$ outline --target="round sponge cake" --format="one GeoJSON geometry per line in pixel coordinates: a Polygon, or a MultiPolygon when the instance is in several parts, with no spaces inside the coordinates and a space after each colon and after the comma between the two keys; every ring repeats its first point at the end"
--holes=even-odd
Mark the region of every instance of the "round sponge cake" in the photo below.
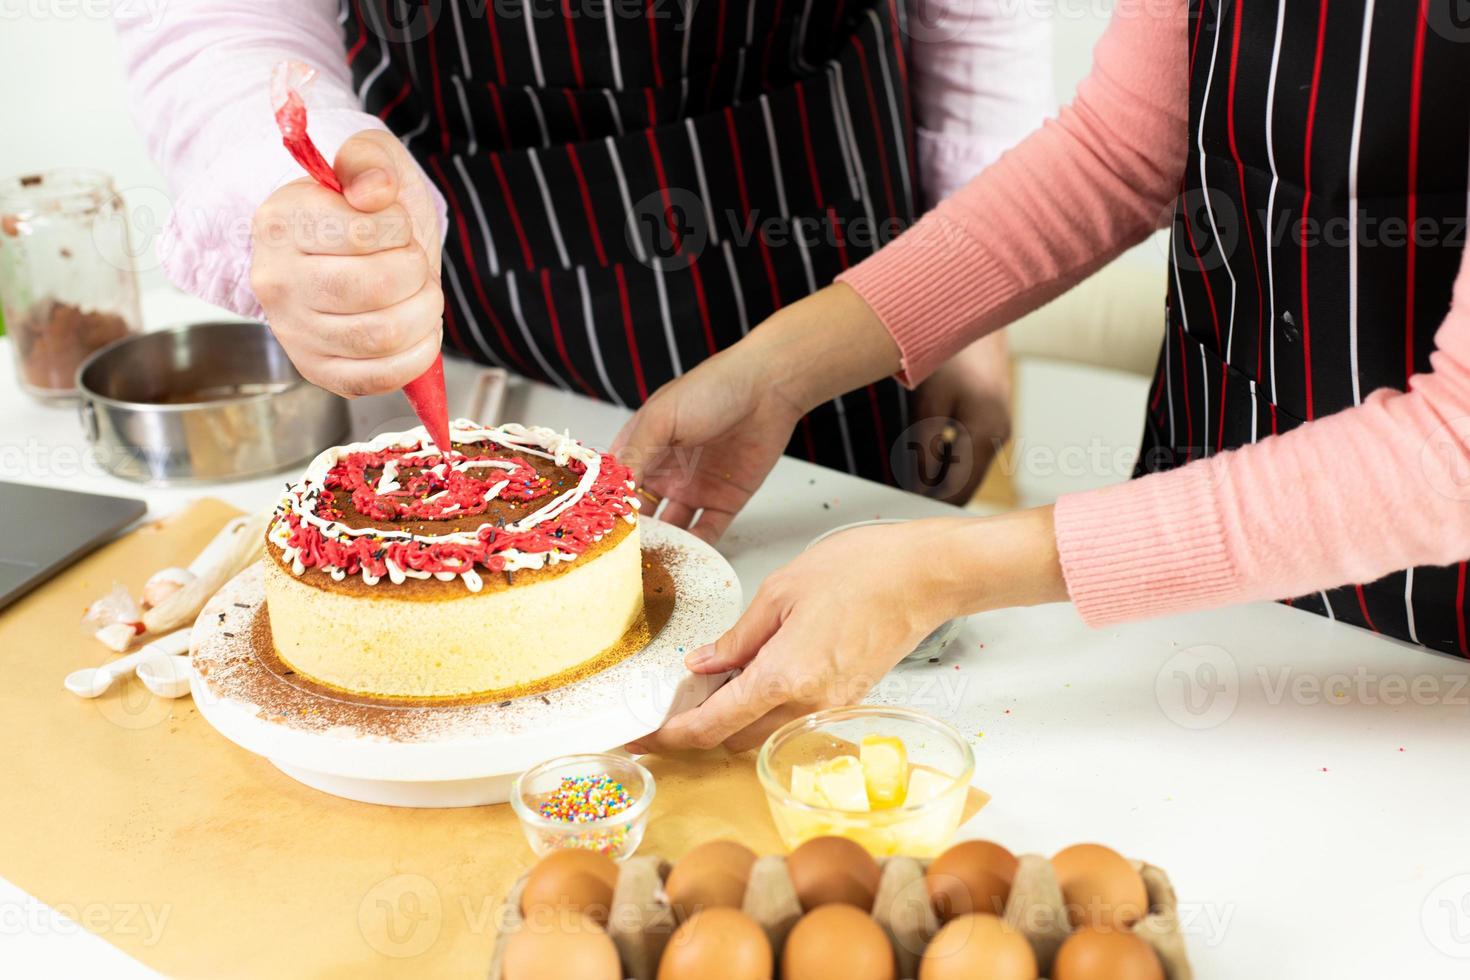
{"type": "Polygon", "coordinates": [[[617,645],[643,612],[642,562],[637,523],[637,502],[629,471],[614,460],[551,430],[510,425],[487,428],[460,419],[451,425],[452,448],[442,453],[417,429],[329,450],[313,461],[302,481],[287,488],[268,533],[265,584],[268,616],[277,653],[292,669],[318,682],[359,694],[407,698],[451,698],[482,694],[513,697],[590,661],[617,645]]]}

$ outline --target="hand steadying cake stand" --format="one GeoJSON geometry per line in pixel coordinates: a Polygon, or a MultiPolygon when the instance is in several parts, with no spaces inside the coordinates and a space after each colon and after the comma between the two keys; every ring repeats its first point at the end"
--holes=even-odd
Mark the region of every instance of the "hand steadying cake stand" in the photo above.
{"type": "Polygon", "coordinates": [[[256,620],[265,615],[261,570],[255,565],[226,585],[202,611],[193,631],[193,697],[201,715],[227,739],[269,760],[288,775],[317,790],[363,802],[416,807],[453,807],[505,802],[515,775],[555,755],[609,750],[651,732],[673,714],[699,704],[725,680],[724,675],[691,675],[683,665],[686,652],[717,637],[737,619],[742,605],[740,584],[729,564],[712,547],[687,532],[645,517],[639,523],[645,553],[658,552],[675,582],[675,602],[669,621],[641,651],[597,674],[562,688],[503,702],[422,706],[379,706],[311,689],[267,665],[272,652],[260,649],[256,620]]]}

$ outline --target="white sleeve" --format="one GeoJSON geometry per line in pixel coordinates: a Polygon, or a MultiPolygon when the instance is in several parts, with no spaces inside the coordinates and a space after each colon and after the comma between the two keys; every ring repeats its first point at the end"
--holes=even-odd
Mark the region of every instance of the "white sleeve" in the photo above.
{"type": "Polygon", "coordinates": [[[251,216],[278,187],[304,175],[283,146],[269,103],[269,82],[273,66],[285,59],[301,60],[319,71],[309,98],[311,136],[329,162],[348,138],[361,130],[388,128],[375,115],[363,111],[354,91],[335,0],[169,0],[156,4],[118,4],[112,13],[124,60],[131,107],[153,157],[168,180],[173,205],[158,242],[166,276],[181,289],[247,316],[262,315],[249,284],[251,216]]]}
{"type": "Polygon", "coordinates": [[[1049,15],[1017,0],[910,0],[908,14],[920,179],[924,207],[932,207],[1037,128],[1056,108],[1053,74],[1053,31],[1049,15]]]}

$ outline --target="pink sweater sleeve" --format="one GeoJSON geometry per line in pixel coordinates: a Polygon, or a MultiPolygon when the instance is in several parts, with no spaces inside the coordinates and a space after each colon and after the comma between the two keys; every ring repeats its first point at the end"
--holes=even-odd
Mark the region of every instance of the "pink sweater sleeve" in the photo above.
{"type": "MultiPolygon", "coordinates": [[[[1362,405],[1306,424],[1290,433],[1158,475],[1060,499],[1055,510],[1056,539],[1070,595],[1086,620],[1095,625],[1252,600],[1284,598],[1350,582],[1366,582],[1409,566],[1446,564],[1470,557],[1470,257],[1469,253],[1457,281],[1453,308],[1439,331],[1431,372],[1414,377],[1408,392],[1378,391],[1362,405]]],[[[877,312],[899,345],[907,380],[918,381],[952,352],[1061,292],[1154,227],[1171,203],[1186,153],[1185,114],[1187,102],[1185,4],[1168,13],[1115,19],[1096,51],[1094,69],[1071,107],[943,204],[902,237],[843,277],[877,312]]]]}
{"type": "MultiPolygon", "coordinates": [[[[352,89],[335,0],[170,0],[147,13],[119,4],[114,19],[123,54],[131,104],[152,155],[169,181],[174,203],[158,244],[165,273],[178,288],[246,316],[260,317],[263,313],[249,285],[251,219],[258,206],[280,186],[304,175],[283,147],[269,107],[268,84],[273,65],[290,57],[320,69],[308,101],[310,134],[329,161],[348,137],[362,130],[387,128],[377,117],[362,110],[352,89]]],[[[444,203],[429,183],[439,207],[443,227],[444,203]]]]}
{"type": "Polygon", "coordinates": [[[1161,12],[1158,4],[1131,4],[1126,15],[1114,17],[1094,52],[1094,66],[1071,104],[878,253],[838,277],[861,294],[885,324],[900,348],[904,382],[917,383],[957,350],[1061,293],[1166,222],[1182,174],[1187,150],[1187,3],[1176,0],[1161,12]]]}
{"type": "Polygon", "coordinates": [[[1306,423],[1296,430],[1171,471],[1059,500],[1055,514],[1057,541],[1070,594],[1086,620],[1095,625],[1247,601],[1285,598],[1354,582],[1368,582],[1410,566],[1450,564],[1470,557],[1470,256],[1468,252],[1456,282],[1453,307],[1437,333],[1431,371],[1412,377],[1408,393],[1381,389],[1356,407],[1306,423]]]}

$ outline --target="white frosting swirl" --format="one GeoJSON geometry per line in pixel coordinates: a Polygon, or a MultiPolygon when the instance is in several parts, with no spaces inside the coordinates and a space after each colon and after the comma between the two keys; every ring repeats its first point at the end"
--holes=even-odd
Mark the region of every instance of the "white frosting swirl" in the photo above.
{"type": "MultiPolygon", "coordinates": [[[[312,460],[299,483],[288,486],[277,506],[282,516],[293,514],[331,539],[370,535],[390,541],[411,541],[426,545],[441,543],[476,545],[482,528],[429,535],[369,527],[356,528],[318,516],[310,497],[324,492],[326,478],[336,464],[353,453],[372,453],[432,444],[426,430],[421,426],[401,432],[383,433],[369,441],[328,448],[312,460]]],[[[582,499],[593,488],[601,469],[601,454],[573,439],[569,433],[512,423],[486,428],[464,418],[450,422],[452,441],[459,443],[491,442],[512,451],[551,460],[560,467],[575,459],[585,467],[579,482],[527,516],[503,528],[505,532],[520,533],[559,516],[582,499]]],[[[459,576],[470,591],[479,592],[484,582],[471,561],[457,571],[428,572],[404,568],[385,558],[387,576],[393,584],[401,584],[409,578],[451,580],[459,576]]],[[[554,550],[538,553],[508,549],[498,553],[506,571],[537,569],[578,558],[574,553],[554,550]]],[[[267,538],[281,550],[283,560],[297,576],[306,572],[298,550],[289,544],[292,529],[286,520],[275,520],[267,538]]],[[[475,466],[515,470],[515,464],[500,460],[462,460],[439,464],[433,468],[442,478],[449,469],[463,472],[475,466]]],[[[398,462],[389,460],[373,489],[380,494],[398,489],[398,462]]],[[[347,576],[344,568],[323,565],[319,568],[338,582],[347,576]]],[[[501,480],[487,490],[483,499],[493,500],[510,484],[501,480]]],[[[404,454],[403,459],[441,455],[438,449],[426,448],[404,454]]],[[[630,480],[625,500],[634,512],[640,505],[630,480]]],[[[374,585],[382,580],[364,566],[359,570],[365,584],[374,585]]],[[[630,512],[625,519],[636,524],[636,513],[630,512]]]]}

